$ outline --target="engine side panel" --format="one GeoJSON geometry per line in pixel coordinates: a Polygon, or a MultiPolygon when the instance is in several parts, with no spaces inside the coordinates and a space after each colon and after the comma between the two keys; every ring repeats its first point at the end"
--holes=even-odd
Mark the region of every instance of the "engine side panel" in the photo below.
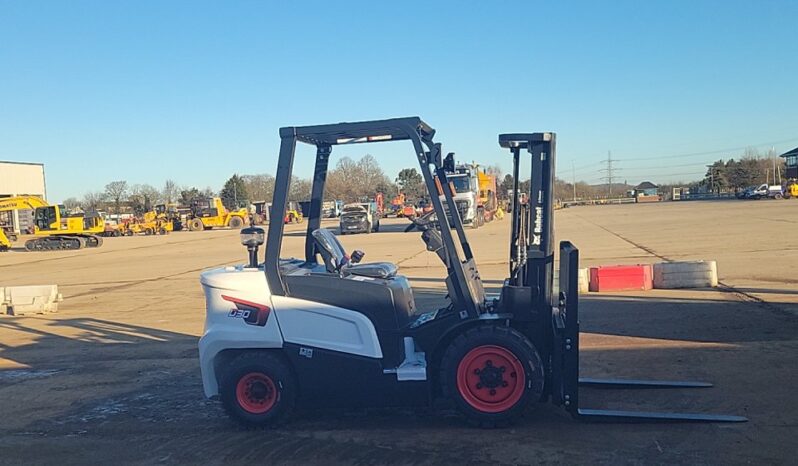
{"type": "Polygon", "coordinates": [[[368,318],[359,312],[334,306],[291,297],[273,296],[272,299],[285,342],[374,358],[382,358],[383,355],[378,337],[374,326],[368,318]]]}

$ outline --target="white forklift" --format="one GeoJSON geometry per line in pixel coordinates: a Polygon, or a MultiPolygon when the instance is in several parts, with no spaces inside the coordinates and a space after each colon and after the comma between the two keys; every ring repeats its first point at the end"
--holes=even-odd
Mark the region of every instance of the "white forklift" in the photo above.
{"type": "Polygon", "coordinates": [[[280,129],[281,142],[271,218],[284,218],[297,141],[317,147],[304,258],[280,259],[284,222],[270,222],[267,238],[263,230],[253,226],[241,231],[242,242],[249,250],[250,264],[206,271],[200,276],[207,302],[206,328],[198,346],[205,395],[220,399],[229,415],[246,426],[269,427],[289,419],[294,406],[427,406],[437,399],[448,399],[468,419],[484,427],[502,425],[522,414],[531,403],[548,400],[566,407],[573,416],[582,419],[626,421],[745,421],[737,416],[592,410],[579,407],[579,385],[620,388],[678,388],[711,386],[707,383],[579,379],[579,344],[577,280],[578,252],[569,242],[560,244],[560,293],[552,298],[553,254],[552,193],[556,135],[549,133],[500,135],[499,142],[513,153],[515,188],[518,193],[520,152],[528,150],[532,163],[529,203],[521,206],[516,195],[512,218],[510,272],[497,299],[487,299],[459,214],[445,216],[444,203],[455,205],[438,143],[432,141],[436,131],[418,117],[280,129]],[[321,227],[322,203],[330,153],[335,145],[409,140],[435,210],[413,221],[429,251],[434,252],[445,265],[449,305],[438,309],[417,309],[410,283],[391,262],[363,263],[363,251],[347,252],[332,232],[321,227]],[[265,262],[258,263],[257,249],[266,240],[265,262]]]}

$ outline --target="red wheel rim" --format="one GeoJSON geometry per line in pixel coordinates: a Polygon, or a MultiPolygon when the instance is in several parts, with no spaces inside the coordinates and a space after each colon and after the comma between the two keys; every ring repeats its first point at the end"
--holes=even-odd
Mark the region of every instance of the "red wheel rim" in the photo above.
{"type": "Polygon", "coordinates": [[[256,373],[252,372],[245,375],[239,379],[236,389],[236,395],[239,405],[246,411],[253,414],[263,414],[272,408],[277,400],[277,392],[276,387],[272,379],[263,373],[256,373]]]}
{"type": "Polygon", "coordinates": [[[457,388],[461,396],[470,406],[479,411],[487,413],[497,413],[505,411],[513,407],[522,397],[525,387],[525,370],[520,360],[509,350],[500,346],[484,345],[473,349],[464,356],[457,368],[457,388]]]}

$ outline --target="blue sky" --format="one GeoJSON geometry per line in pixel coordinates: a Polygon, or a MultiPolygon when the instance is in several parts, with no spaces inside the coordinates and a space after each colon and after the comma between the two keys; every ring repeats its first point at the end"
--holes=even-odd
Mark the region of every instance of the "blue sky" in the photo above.
{"type": "MultiPolygon", "coordinates": [[[[597,182],[599,163],[611,151],[630,184],[647,178],[657,182],[695,179],[710,160],[738,155],[746,145],[781,151],[798,146],[798,1],[431,2],[391,2],[13,1],[0,0],[0,160],[45,162],[50,201],[101,190],[107,182],[118,179],[161,186],[168,177],[183,185],[218,188],[232,174],[275,173],[279,126],[312,124],[419,115],[438,130],[438,139],[461,159],[511,166],[496,142],[499,132],[557,131],[559,174],[597,182]]],[[[409,147],[397,143],[349,147],[333,155],[376,155],[389,176],[414,163],[409,147]]]]}

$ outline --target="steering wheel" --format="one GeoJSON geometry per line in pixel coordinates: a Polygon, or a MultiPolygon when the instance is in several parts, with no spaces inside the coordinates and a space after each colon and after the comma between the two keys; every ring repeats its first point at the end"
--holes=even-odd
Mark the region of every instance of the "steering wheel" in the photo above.
{"type": "Polygon", "coordinates": [[[409,232],[415,229],[422,231],[426,231],[434,227],[437,222],[436,212],[433,210],[418,217],[414,217],[411,221],[412,223],[405,228],[404,232],[409,232]]]}

